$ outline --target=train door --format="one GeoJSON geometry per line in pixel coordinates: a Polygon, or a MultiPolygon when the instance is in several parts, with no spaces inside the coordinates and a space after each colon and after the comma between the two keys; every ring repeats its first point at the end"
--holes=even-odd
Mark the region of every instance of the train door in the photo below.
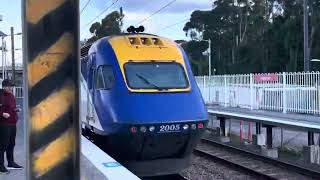
{"type": "Polygon", "coordinates": [[[95,122],[94,116],[95,118],[94,101],[94,76],[96,68],[95,67],[95,54],[91,54],[89,57],[88,64],[87,62],[88,68],[88,75],[87,73],[88,84],[87,99],[88,97],[87,106],[87,123],[90,124],[90,121],[95,122]]]}
{"type": "Polygon", "coordinates": [[[87,56],[82,58],[81,59],[81,71],[80,82],[81,90],[80,88],[81,97],[80,95],[81,103],[81,121],[89,125],[89,121],[90,117],[88,113],[88,109],[89,97],[87,81],[88,79],[88,63],[89,57],[87,56]]]}
{"type": "Polygon", "coordinates": [[[93,101],[97,108],[96,110],[97,114],[99,114],[102,119],[96,120],[102,122],[102,121],[106,124],[107,124],[112,121],[112,120],[109,114],[105,112],[108,110],[109,102],[108,100],[111,96],[111,90],[113,87],[115,83],[115,79],[112,67],[109,65],[101,65],[96,68],[94,81],[94,85],[93,89],[92,96],[93,101]]]}

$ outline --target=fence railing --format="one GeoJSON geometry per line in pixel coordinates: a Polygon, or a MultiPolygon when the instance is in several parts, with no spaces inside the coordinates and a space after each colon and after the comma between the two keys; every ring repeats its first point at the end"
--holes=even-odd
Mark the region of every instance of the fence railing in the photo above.
{"type": "Polygon", "coordinates": [[[15,87],[14,91],[13,91],[16,98],[23,98],[23,87],[15,87]]]}
{"type": "Polygon", "coordinates": [[[261,74],[224,75],[212,76],[210,77],[206,76],[196,77],[197,83],[201,90],[204,99],[207,104],[214,104],[229,107],[236,107],[245,108],[266,110],[288,112],[311,114],[320,114],[320,72],[310,72],[302,73],[296,72],[298,73],[283,73],[261,74]]]}

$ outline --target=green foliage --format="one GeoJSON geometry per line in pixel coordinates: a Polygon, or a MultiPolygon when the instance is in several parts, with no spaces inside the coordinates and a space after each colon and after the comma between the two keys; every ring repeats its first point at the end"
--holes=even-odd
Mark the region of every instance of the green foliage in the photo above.
{"type": "MultiPolygon", "coordinates": [[[[213,68],[217,69],[218,74],[266,72],[297,71],[303,71],[303,9],[301,0],[293,0],[289,1],[285,0],[252,0],[237,0],[238,4],[234,3],[234,0],[216,0],[211,11],[194,11],[191,16],[190,21],[185,24],[184,31],[193,40],[183,45],[191,60],[192,64],[200,64],[205,58],[201,53],[205,49],[201,43],[197,42],[203,39],[211,39],[213,43],[212,50],[213,68]]],[[[317,0],[310,1],[310,36],[311,58],[320,58],[320,1],[317,0]]],[[[312,70],[319,70],[320,66],[316,63],[311,64],[312,70]]],[[[197,69],[196,74],[205,75],[207,71],[197,69]]]]}
{"type": "Polygon", "coordinates": [[[284,147],[279,147],[279,153],[281,153],[285,155],[285,156],[296,157],[302,157],[302,151],[297,150],[283,146],[284,147]]]}
{"type": "Polygon", "coordinates": [[[207,67],[208,63],[208,57],[203,56],[202,52],[204,52],[207,48],[208,50],[208,43],[204,41],[197,41],[193,40],[186,43],[184,43],[181,45],[188,53],[189,59],[191,63],[193,72],[194,72],[194,75],[201,75],[205,73],[208,73],[207,67]]]}
{"type": "Polygon", "coordinates": [[[89,29],[93,36],[87,41],[89,42],[93,42],[101,38],[112,35],[116,35],[121,33],[122,21],[124,17],[125,16],[121,13],[117,11],[114,11],[106,16],[105,18],[100,21],[102,22],[95,22],[95,23],[91,25],[90,29],[89,29]]]}

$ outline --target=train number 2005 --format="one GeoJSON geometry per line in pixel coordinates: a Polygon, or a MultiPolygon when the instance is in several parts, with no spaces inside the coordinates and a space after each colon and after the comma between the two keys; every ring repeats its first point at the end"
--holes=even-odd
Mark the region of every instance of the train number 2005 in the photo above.
{"type": "Polygon", "coordinates": [[[161,125],[160,127],[160,131],[159,132],[161,133],[165,132],[180,131],[180,124],[175,124],[177,125],[161,125]]]}

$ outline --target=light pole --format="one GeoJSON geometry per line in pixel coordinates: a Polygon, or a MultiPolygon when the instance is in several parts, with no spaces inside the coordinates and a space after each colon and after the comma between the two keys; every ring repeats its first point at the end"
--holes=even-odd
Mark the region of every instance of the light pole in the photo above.
{"type": "Polygon", "coordinates": [[[208,51],[208,56],[209,58],[208,57],[209,65],[209,76],[210,78],[212,74],[211,71],[211,42],[212,44],[211,39],[207,40],[202,40],[202,41],[208,42],[209,46],[208,51]]]}
{"type": "Polygon", "coordinates": [[[14,27],[11,27],[11,45],[12,61],[12,80],[14,84],[15,82],[15,50],[14,41],[15,43],[14,39],[14,36],[17,35],[22,35],[22,33],[20,33],[14,34],[14,27]]]}
{"type": "Polygon", "coordinates": [[[4,61],[5,48],[6,48],[4,41],[4,39],[7,35],[1,31],[0,30],[0,35],[2,42],[1,46],[2,56],[2,79],[6,78],[5,77],[4,61]]]}
{"type": "Polygon", "coordinates": [[[310,55],[309,38],[309,27],[308,23],[309,17],[308,4],[308,0],[303,0],[303,8],[304,16],[303,20],[304,28],[304,70],[305,72],[310,71],[310,55]]]}
{"type": "MultiPolygon", "coordinates": [[[[4,33],[0,31],[0,35],[2,42],[1,46],[2,56],[2,79],[4,79],[4,50],[3,52],[4,44],[4,37],[7,35],[5,34],[4,33]]],[[[0,22],[3,21],[3,17],[0,13],[0,22]]]]}
{"type": "Polygon", "coordinates": [[[8,78],[8,74],[7,59],[7,51],[8,53],[7,47],[6,40],[4,43],[4,51],[3,49],[4,55],[4,75],[3,78],[4,76],[3,80],[4,79],[8,78]]]}
{"type": "MultiPolygon", "coordinates": [[[[311,62],[320,62],[320,59],[312,59],[311,62]]],[[[319,89],[319,81],[317,84],[317,89],[319,89]]],[[[318,142],[320,142],[320,136],[317,138],[319,139],[318,142]]],[[[320,106],[320,101],[319,104],[320,106]]],[[[308,134],[309,134],[309,133],[308,132],[308,134]]]]}
{"type": "MultiPolygon", "coordinates": [[[[7,51],[6,48],[5,40],[4,42],[5,37],[6,37],[10,36],[6,34],[1,31],[0,30],[0,35],[2,42],[1,51],[2,49],[2,77],[4,80],[6,72],[4,71],[6,71],[5,69],[6,59],[5,61],[6,56],[5,55],[7,51]]],[[[22,35],[21,31],[20,33],[13,34],[12,32],[11,37],[12,37],[11,39],[13,40],[13,36],[18,35],[22,35]]],[[[14,67],[12,68],[13,70],[13,79],[14,77],[14,67]]],[[[13,45],[12,49],[14,49],[14,43],[11,44],[13,45]]],[[[14,61],[13,59],[12,65],[14,66],[14,61]]],[[[13,52],[12,52],[13,54],[15,53],[13,52]]]]}

